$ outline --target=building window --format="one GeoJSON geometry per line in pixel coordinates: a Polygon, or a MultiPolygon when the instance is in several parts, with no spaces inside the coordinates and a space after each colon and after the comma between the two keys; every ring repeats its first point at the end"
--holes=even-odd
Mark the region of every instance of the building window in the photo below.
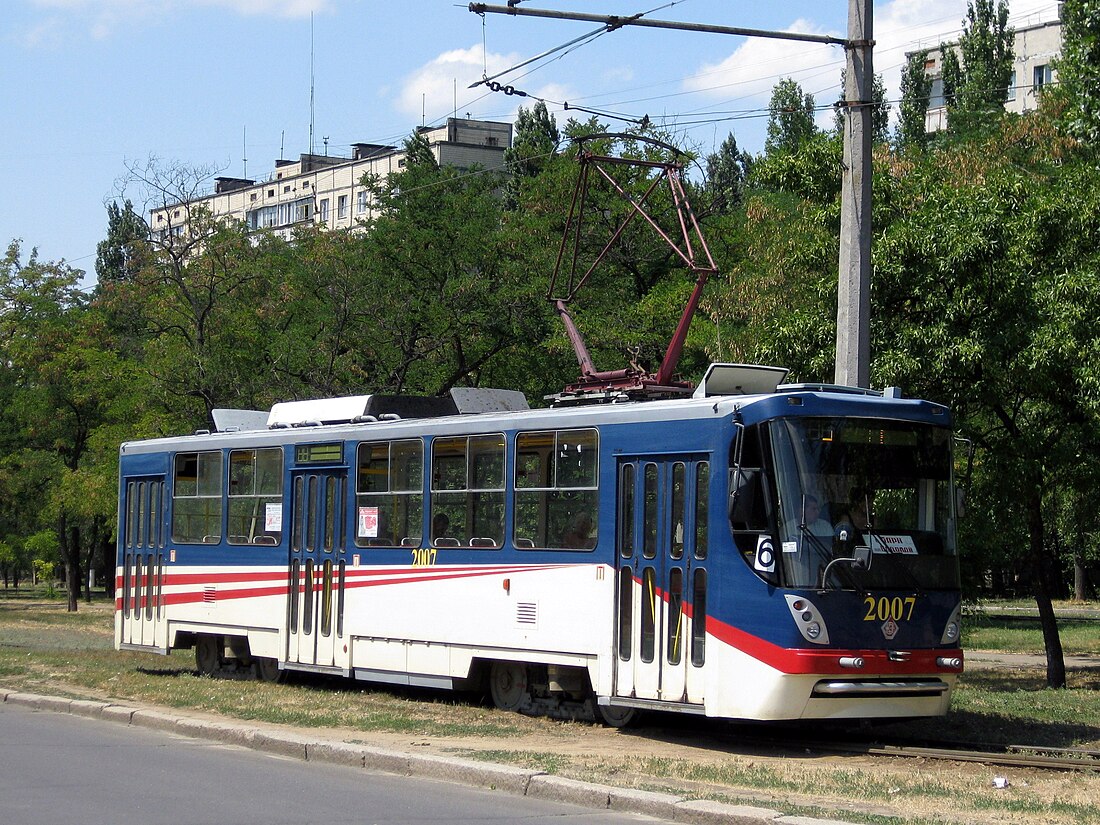
{"type": "Polygon", "coordinates": [[[282,448],[234,450],[230,453],[228,512],[228,541],[232,544],[277,545],[281,539],[282,525],[282,448]]]}
{"type": "Polygon", "coordinates": [[[943,88],[943,79],[938,77],[932,80],[929,101],[928,105],[929,109],[943,108],[945,104],[943,88]]]}
{"type": "Polygon", "coordinates": [[[176,454],[173,489],[172,540],[178,543],[218,543],[221,535],[222,493],[222,453],[218,451],[181,453],[176,454]]]}
{"type": "Polygon", "coordinates": [[[275,195],[275,189],[272,188],[267,191],[268,196],[270,197],[274,197],[275,195]]]}
{"type": "Polygon", "coordinates": [[[366,190],[358,192],[357,197],[357,213],[360,214],[367,212],[369,203],[369,194],[366,190]]]}
{"type": "Polygon", "coordinates": [[[1052,72],[1050,64],[1044,64],[1040,65],[1036,65],[1033,70],[1033,90],[1035,94],[1041,93],[1044,87],[1052,82],[1052,72]]]}
{"type": "Polygon", "coordinates": [[[1016,72],[1014,69],[1010,74],[1008,86],[1006,92],[1006,101],[1012,101],[1016,100],[1017,94],[1016,90],[1017,82],[1017,77],[1016,72]]]}
{"type": "Polygon", "coordinates": [[[292,190],[291,189],[290,185],[284,185],[283,190],[283,194],[288,193],[292,190]]]}
{"type": "Polygon", "coordinates": [[[337,216],[338,219],[344,219],[347,217],[348,207],[348,195],[341,195],[338,197],[337,216]]]}
{"type": "Polygon", "coordinates": [[[309,188],[310,186],[310,181],[307,180],[302,183],[303,188],[309,188]]]}
{"type": "Polygon", "coordinates": [[[320,223],[327,223],[329,218],[329,199],[325,198],[320,201],[318,210],[319,216],[320,223]]]}
{"type": "Polygon", "coordinates": [[[257,194],[253,192],[253,193],[250,194],[250,201],[253,202],[257,199],[257,194]]]}

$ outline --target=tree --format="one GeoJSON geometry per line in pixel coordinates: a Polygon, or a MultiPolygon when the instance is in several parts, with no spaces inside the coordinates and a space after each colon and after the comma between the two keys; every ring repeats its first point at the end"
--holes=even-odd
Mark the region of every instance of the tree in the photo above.
{"type": "Polygon", "coordinates": [[[437,168],[438,164],[430,143],[423,133],[419,130],[414,132],[402,143],[405,153],[406,165],[410,167],[415,166],[425,166],[431,168],[437,168]]]}
{"type": "Polygon", "coordinates": [[[735,136],[732,131],[723,142],[717,151],[707,156],[706,163],[704,190],[711,200],[711,209],[718,211],[732,210],[742,203],[743,193],[752,163],[752,159],[748,152],[739,149],[735,136]]]}
{"type": "MultiPolygon", "coordinates": [[[[871,103],[872,119],[871,127],[872,137],[872,143],[876,145],[888,142],[891,105],[887,99],[885,82],[882,74],[876,73],[873,78],[871,103]]],[[[845,123],[843,91],[836,103],[835,122],[836,131],[842,135],[845,123]]],[[[841,90],[846,88],[846,69],[842,69],[840,85],[841,90]]]]}
{"type": "Polygon", "coordinates": [[[506,194],[506,204],[509,209],[514,209],[518,203],[520,187],[536,176],[556,157],[561,138],[554,116],[549,113],[544,102],[540,100],[530,110],[522,106],[518,109],[512,146],[505,150],[504,157],[505,167],[510,174],[506,194]]]}
{"type": "MultiPolygon", "coordinates": [[[[69,588],[69,609],[75,611],[82,583],[81,526],[71,515],[71,506],[77,502],[56,494],[59,474],[78,471],[86,457],[91,432],[102,420],[106,406],[110,405],[120,387],[108,380],[112,370],[103,366],[114,359],[93,325],[88,324],[87,300],[77,287],[83,273],[66,265],[41,262],[34,251],[24,264],[18,244],[12,243],[0,269],[0,348],[0,358],[12,372],[14,390],[6,411],[19,425],[29,467],[48,465],[51,471],[35,504],[41,515],[50,512],[69,588]]],[[[26,531],[33,521],[19,526],[26,531]]]]}
{"type": "Polygon", "coordinates": [[[799,84],[792,79],[786,78],[779,81],[773,89],[769,104],[769,116],[765,146],[765,154],[794,153],[805,143],[816,134],[817,130],[814,120],[814,97],[809,94],[804,94],[799,84]]]}
{"type": "Polygon", "coordinates": [[[97,255],[95,269],[100,285],[131,281],[142,267],[149,238],[149,228],[143,217],[134,211],[131,201],[127,199],[121,208],[116,200],[107,203],[108,225],[106,238],[97,245],[97,255]]]}
{"type": "Polygon", "coordinates": [[[929,53],[927,49],[910,54],[902,74],[900,86],[901,98],[896,136],[896,143],[900,149],[924,149],[928,141],[926,118],[931,93],[932,79],[926,72],[925,67],[929,53]]]}
{"type": "Polygon", "coordinates": [[[1058,73],[1059,87],[1058,94],[1065,100],[1066,108],[1063,117],[1065,128],[1070,134],[1095,147],[1100,139],[1100,5],[1092,0],[1067,0],[1059,5],[1062,24],[1062,55],[1055,63],[1058,73]]]}
{"type": "Polygon", "coordinates": [[[877,323],[872,328],[876,378],[949,403],[978,448],[979,470],[975,477],[995,509],[984,541],[998,544],[992,551],[1020,559],[1029,577],[1040,615],[1047,655],[1047,682],[1052,688],[1065,686],[1066,674],[1051,597],[1060,591],[1063,565],[1055,535],[1052,506],[1057,496],[1091,475],[1084,466],[1100,443],[1100,393],[1094,353],[1100,330],[1100,288],[1096,239],[1100,234],[1100,175],[1086,157],[1066,157],[1048,122],[1038,115],[1021,122],[1008,121],[990,138],[968,141],[921,160],[892,182],[900,188],[890,200],[891,215],[875,214],[881,234],[875,255],[877,323]]]}
{"type": "Polygon", "coordinates": [[[992,0],[969,0],[967,13],[956,51],[951,45],[941,44],[943,88],[948,111],[948,127],[953,133],[960,134],[989,127],[1002,117],[1013,68],[1014,30],[1008,26],[1008,0],[999,0],[995,9],[992,0]]]}

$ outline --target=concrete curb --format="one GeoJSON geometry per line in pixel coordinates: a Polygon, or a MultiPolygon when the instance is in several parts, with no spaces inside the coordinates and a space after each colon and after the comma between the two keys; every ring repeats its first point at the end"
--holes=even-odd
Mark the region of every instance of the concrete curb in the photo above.
{"type": "Polygon", "coordinates": [[[646,815],[666,820],[703,825],[855,825],[844,821],[785,815],[770,809],[726,804],[708,800],[687,799],[671,794],[618,788],[555,776],[539,771],[465,759],[389,750],[372,746],[333,741],[285,730],[256,728],[237,723],[200,719],[163,711],[134,708],[114,704],[0,690],[0,701],[32,708],[37,711],[60,712],[175,733],[307,761],[334,764],[376,772],[435,779],[585,807],[646,815]]]}

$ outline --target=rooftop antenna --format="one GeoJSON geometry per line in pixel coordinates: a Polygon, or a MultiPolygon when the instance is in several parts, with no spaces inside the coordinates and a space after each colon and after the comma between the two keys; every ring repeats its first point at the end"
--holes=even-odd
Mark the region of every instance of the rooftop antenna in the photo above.
{"type": "Polygon", "coordinates": [[[314,18],[313,13],[311,10],[310,21],[311,46],[310,55],[310,113],[309,136],[309,153],[313,155],[314,147],[313,141],[314,119],[314,18]]]}
{"type": "Polygon", "coordinates": [[[328,154],[328,148],[329,136],[325,135],[322,139],[324,144],[325,153],[326,158],[328,154]]]}
{"type": "Polygon", "coordinates": [[[422,92],[422,122],[421,127],[425,126],[426,120],[426,94],[422,92]]]}
{"type": "Polygon", "coordinates": [[[247,126],[243,126],[242,147],[242,161],[243,167],[242,178],[247,179],[247,126]]]}

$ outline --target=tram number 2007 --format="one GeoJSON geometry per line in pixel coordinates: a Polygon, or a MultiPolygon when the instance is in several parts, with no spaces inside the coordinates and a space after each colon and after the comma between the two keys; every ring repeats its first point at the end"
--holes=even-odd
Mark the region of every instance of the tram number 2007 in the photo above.
{"type": "Polygon", "coordinates": [[[412,566],[431,566],[436,564],[437,550],[434,548],[416,548],[411,550],[412,556],[412,566]]]}
{"type": "Polygon", "coordinates": [[[896,621],[911,620],[916,601],[916,596],[900,597],[882,597],[876,598],[868,596],[863,599],[866,610],[863,621],[883,621],[892,620],[896,621]]]}

